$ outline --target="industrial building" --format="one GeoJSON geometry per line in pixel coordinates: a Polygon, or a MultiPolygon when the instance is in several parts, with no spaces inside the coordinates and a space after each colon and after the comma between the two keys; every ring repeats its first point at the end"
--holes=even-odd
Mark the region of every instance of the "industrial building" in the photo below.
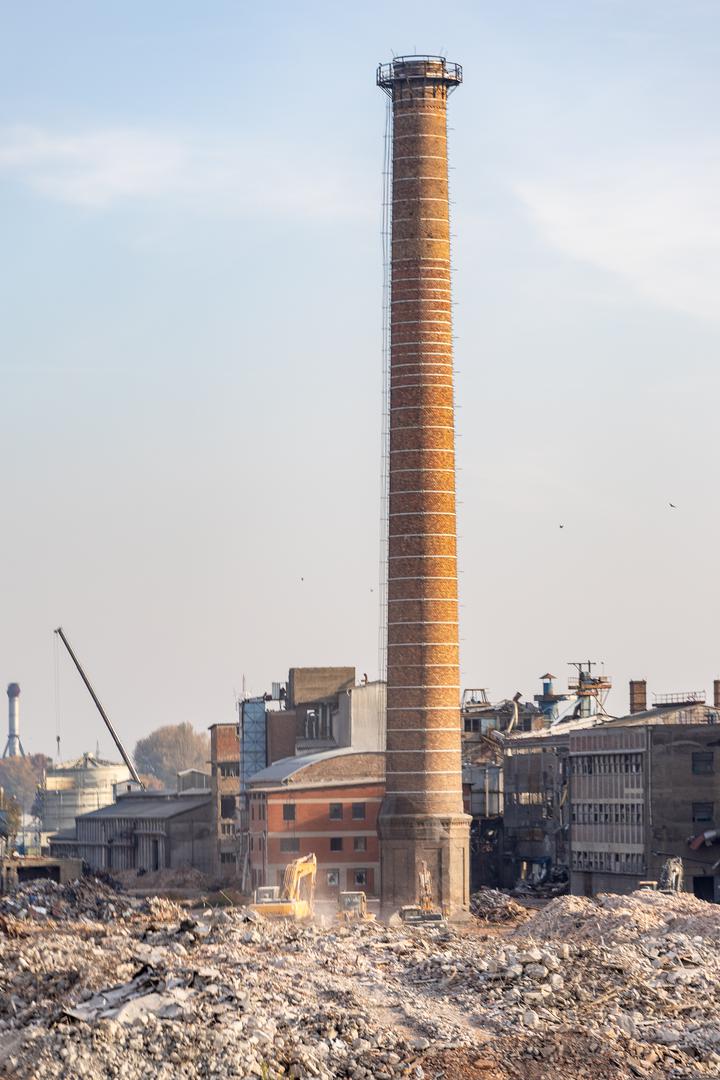
{"type": "Polygon", "coordinates": [[[238,703],[238,723],[211,725],[211,762],[216,876],[229,881],[239,878],[243,884],[248,884],[250,867],[249,833],[250,819],[246,796],[252,778],[272,763],[285,758],[349,748],[376,751],[384,748],[385,683],[364,681],[357,685],[355,667],[291,667],[286,684],[275,683],[271,694],[248,698],[238,703]]]}
{"type": "Polygon", "coordinates": [[[193,867],[209,875],[213,873],[212,812],[210,793],[182,794],[133,790],[120,794],[116,803],[77,817],[73,830],[59,833],[50,839],[50,852],[53,857],[80,858],[93,870],[120,871],[130,870],[152,872],[162,869],[178,869],[193,867]]]}
{"type": "Polygon", "coordinates": [[[73,830],[77,816],[99,809],[112,803],[114,798],[114,786],[132,779],[127,767],[122,764],[101,759],[90,753],[85,753],[79,759],[56,764],[47,770],[40,792],[42,810],[41,817],[42,833],[49,833],[73,830]]]}
{"type": "Polygon", "coordinates": [[[462,81],[462,68],[436,56],[404,56],[378,67],[377,83],[387,96],[392,122],[389,204],[390,214],[387,368],[387,575],[386,598],[387,748],[386,795],[380,816],[383,909],[390,911],[417,900],[419,865],[425,861],[432,875],[437,900],[454,916],[467,911],[469,902],[469,817],[463,811],[460,739],[453,353],[447,139],[447,97],[462,81]]]}
{"type": "Polygon", "coordinates": [[[697,696],[677,695],[675,702],[667,700],[653,708],[591,730],[571,731],[569,741],[570,861],[571,891],[585,896],[606,891],[624,893],[636,889],[641,880],[659,880],[662,864],[672,855],[683,859],[686,889],[702,899],[720,902],[720,852],[714,835],[720,824],[720,710],[705,705],[697,696]]]}
{"type": "Polygon", "coordinates": [[[720,800],[716,796],[715,760],[720,743],[720,688],[712,707],[705,704],[702,693],[663,695],[648,709],[644,680],[631,682],[631,713],[613,718],[602,711],[585,715],[574,715],[543,730],[506,738],[504,764],[503,883],[512,887],[519,879],[542,881],[553,875],[567,875],[573,893],[591,895],[601,891],[629,892],[645,880],[658,880],[662,864],[672,855],[684,859],[686,889],[706,899],[720,899],[717,867],[720,863],[720,850],[714,847],[716,814],[720,826],[720,800]]]}
{"type": "Polygon", "coordinates": [[[383,751],[359,752],[347,748],[284,759],[274,763],[251,779],[248,789],[250,886],[281,884],[287,863],[298,856],[315,853],[318,861],[317,893],[319,897],[336,898],[339,891],[360,889],[373,898],[378,893],[380,863],[378,846],[377,819],[384,792],[384,755],[383,751]]]}

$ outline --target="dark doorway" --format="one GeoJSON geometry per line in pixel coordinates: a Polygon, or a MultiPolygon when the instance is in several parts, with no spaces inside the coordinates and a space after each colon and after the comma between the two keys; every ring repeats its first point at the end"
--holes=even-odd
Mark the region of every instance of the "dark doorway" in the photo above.
{"type": "Polygon", "coordinates": [[[19,866],[17,872],[19,882],[24,882],[39,879],[49,879],[59,883],[60,881],[60,869],[59,865],[41,865],[39,866],[19,866]]]}
{"type": "Polygon", "coordinates": [[[700,899],[711,902],[715,902],[715,880],[713,876],[695,876],[693,879],[693,892],[694,896],[700,899]]]}
{"type": "Polygon", "coordinates": [[[152,839],[152,870],[156,872],[159,868],[159,841],[156,839],[152,839]]]}

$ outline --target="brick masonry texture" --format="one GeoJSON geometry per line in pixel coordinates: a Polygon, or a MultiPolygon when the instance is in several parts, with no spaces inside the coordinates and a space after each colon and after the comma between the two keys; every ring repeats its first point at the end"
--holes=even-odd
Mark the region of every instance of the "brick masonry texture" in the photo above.
{"type": "Polygon", "coordinates": [[[405,58],[393,62],[382,85],[392,97],[393,127],[390,359],[390,451],[389,496],[386,798],[380,824],[383,845],[383,899],[389,904],[414,900],[418,859],[428,860],[442,899],[455,910],[466,904],[466,829],[462,813],[460,745],[458,620],[455,495],[454,409],[446,105],[448,89],[457,83],[454,70],[434,58],[405,58]]]}

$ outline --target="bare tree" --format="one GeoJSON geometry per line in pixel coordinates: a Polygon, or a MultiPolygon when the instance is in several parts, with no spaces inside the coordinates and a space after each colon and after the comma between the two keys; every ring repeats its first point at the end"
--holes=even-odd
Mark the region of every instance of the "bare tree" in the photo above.
{"type": "Polygon", "coordinates": [[[160,727],[145,738],[138,741],[135,748],[134,759],[136,767],[140,773],[155,777],[169,788],[175,788],[177,772],[190,768],[206,769],[209,756],[209,738],[207,734],[196,732],[189,723],[160,727]]]}
{"type": "Polygon", "coordinates": [[[6,796],[15,798],[24,810],[30,811],[35,799],[37,787],[42,782],[43,774],[49,763],[49,759],[43,754],[33,754],[25,757],[19,757],[7,758],[0,760],[0,787],[5,791],[6,796]]]}

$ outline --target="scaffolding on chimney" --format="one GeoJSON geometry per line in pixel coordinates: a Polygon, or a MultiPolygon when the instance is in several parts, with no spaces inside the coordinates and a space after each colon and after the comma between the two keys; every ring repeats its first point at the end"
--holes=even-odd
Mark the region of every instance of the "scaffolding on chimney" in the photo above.
{"type": "Polygon", "coordinates": [[[387,102],[384,141],[382,219],[381,237],[383,260],[382,327],[382,410],[381,433],[381,501],[380,524],[378,666],[379,680],[386,680],[387,654],[387,606],[389,507],[389,463],[390,399],[391,281],[392,277],[391,258],[392,148],[392,103],[389,97],[387,102]]]}

